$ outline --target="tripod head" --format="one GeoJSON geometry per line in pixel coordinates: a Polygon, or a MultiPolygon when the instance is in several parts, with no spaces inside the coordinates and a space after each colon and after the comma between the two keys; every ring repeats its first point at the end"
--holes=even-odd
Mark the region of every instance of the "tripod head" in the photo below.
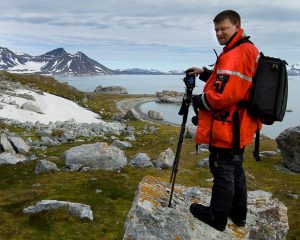
{"type": "Polygon", "coordinates": [[[186,71],[186,75],[183,79],[184,82],[186,86],[186,92],[182,102],[182,105],[180,109],[178,114],[180,115],[184,115],[185,112],[188,111],[189,106],[192,100],[192,93],[195,86],[196,79],[196,75],[195,74],[191,74],[191,75],[187,72],[186,71]]]}
{"type": "Polygon", "coordinates": [[[186,75],[183,80],[186,86],[186,95],[189,99],[192,95],[192,92],[195,86],[196,79],[196,75],[194,74],[189,74],[189,72],[186,72],[186,75]]]}

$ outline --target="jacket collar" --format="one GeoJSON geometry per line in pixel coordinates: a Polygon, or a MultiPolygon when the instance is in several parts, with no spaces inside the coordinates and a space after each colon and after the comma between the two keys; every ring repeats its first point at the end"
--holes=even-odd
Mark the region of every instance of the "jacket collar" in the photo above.
{"type": "Polygon", "coordinates": [[[226,52],[230,50],[235,44],[235,43],[244,37],[246,37],[245,32],[244,34],[244,29],[241,28],[233,37],[233,38],[229,40],[229,44],[228,42],[227,45],[223,48],[223,52],[226,52]]]}

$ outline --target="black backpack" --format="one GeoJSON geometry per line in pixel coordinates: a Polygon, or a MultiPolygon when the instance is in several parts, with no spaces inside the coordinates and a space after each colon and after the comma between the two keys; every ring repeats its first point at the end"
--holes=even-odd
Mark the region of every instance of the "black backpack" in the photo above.
{"type": "Polygon", "coordinates": [[[253,86],[251,90],[251,95],[248,108],[249,113],[254,117],[259,119],[263,124],[272,125],[276,121],[282,121],[284,117],[286,111],[288,92],[288,80],[286,66],[287,63],[285,61],[278,58],[267,57],[260,53],[257,69],[255,75],[253,79],[253,86]]]}
{"type": "MultiPolygon", "coordinates": [[[[243,101],[238,104],[241,107],[246,107],[249,114],[255,119],[259,119],[262,124],[271,125],[276,121],[282,121],[284,117],[286,110],[288,94],[288,79],[286,67],[286,61],[278,58],[268,57],[261,53],[260,54],[257,69],[255,75],[252,80],[253,85],[251,89],[250,97],[249,101],[243,101]]],[[[239,125],[238,112],[233,116],[234,126],[234,149],[239,148],[239,125]]],[[[259,150],[259,142],[260,136],[259,125],[257,128],[255,142],[255,148],[253,155],[257,161],[260,161],[259,150]]],[[[248,42],[252,43],[249,38],[245,38],[236,43],[235,47],[243,43],[248,42]]]]}

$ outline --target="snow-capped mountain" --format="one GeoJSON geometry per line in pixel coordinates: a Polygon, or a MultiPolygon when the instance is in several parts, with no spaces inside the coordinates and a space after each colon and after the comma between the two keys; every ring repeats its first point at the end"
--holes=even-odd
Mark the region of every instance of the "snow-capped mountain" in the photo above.
{"type": "Polygon", "coordinates": [[[288,75],[295,76],[300,76],[300,63],[296,63],[298,64],[295,64],[288,68],[288,75]]]}
{"type": "Polygon", "coordinates": [[[0,70],[5,70],[10,72],[19,73],[30,73],[53,74],[64,74],[85,75],[108,74],[114,73],[114,71],[102,65],[96,61],[87,57],[86,55],[81,52],[74,54],[67,53],[63,48],[58,48],[39,56],[32,56],[27,54],[21,53],[17,54],[9,50],[10,49],[0,47],[0,70]]]}
{"type": "Polygon", "coordinates": [[[131,68],[129,69],[119,69],[115,70],[115,74],[122,74],[143,75],[182,75],[183,73],[183,71],[176,70],[172,70],[167,72],[163,72],[158,70],[152,69],[145,69],[135,68],[131,68]]]}
{"type": "Polygon", "coordinates": [[[25,64],[26,61],[25,58],[22,57],[18,55],[6,48],[0,47],[0,69],[5,70],[9,70],[7,69],[12,68],[19,65],[25,64]]]}
{"type": "Polygon", "coordinates": [[[156,75],[163,74],[162,72],[154,69],[145,69],[135,68],[132,68],[128,69],[121,69],[123,70],[119,69],[118,69],[114,71],[118,74],[147,74],[156,75]]]}

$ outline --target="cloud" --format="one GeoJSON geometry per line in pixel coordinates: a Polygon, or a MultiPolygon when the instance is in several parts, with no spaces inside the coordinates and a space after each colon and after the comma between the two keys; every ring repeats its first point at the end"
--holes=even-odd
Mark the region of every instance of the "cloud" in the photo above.
{"type": "Polygon", "coordinates": [[[97,60],[107,59],[118,58],[127,55],[127,61],[137,62],[134,58],[143,53],[152,62],[155,58],[170,59],[175,62],[182,53],[190,54],[190,61],[199,61],[200,58],[204,60],[203,53],[210,60],[209,52],[213,47],[222,50],[215,39],[212,19],[219,12],[225,9],[233,9],[239,12],[242,17],[242,25],[251,36],[255,43],[262,49],[270,49],[271,53],[276,50],[281,49],[281,53],[287,53],[282,57],[291,58],[293,63],[298,56],[292,50],[300,38],[299,21],[300,3],[295,0],[287,0],[283,2],[278,0],[269,1],[265,0],[247,0],[243,1],[233,0],[227,2],[215,0],[162,0],[143,1],[133,0],[124,1],[118,0],[103,1],[99,0],[62,0],[54,2],[49,0],[40,1],[36,0],[2,0],[0,11],[0,33],[2,37],[0,44],[15,48],[20,51],[22,47],[31,54],[38,54],[38,51],[48,51],[50,47],[62,46],[73,50],[86,52],[90,56],[95,56],[97,60]],[[196,54],[202,54],[198,59],[196,54]],[[284,50],[288,47],[289,51],[284,50]]]}

